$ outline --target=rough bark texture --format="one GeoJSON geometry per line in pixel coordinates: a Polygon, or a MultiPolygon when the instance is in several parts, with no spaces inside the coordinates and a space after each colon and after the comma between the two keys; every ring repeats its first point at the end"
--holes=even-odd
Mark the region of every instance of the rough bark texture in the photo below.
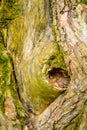
{"type": "Polygon", "coordinates": [[[35,130],[86,130],[87,128],[87,92],[87,29],[87,0],[79,0],[30,0],[8,1],[2,0],[0,10],[0,61],[0,100],[1,98],[0,107],[0,130],[26,130],[30,129],[35,130]]]}

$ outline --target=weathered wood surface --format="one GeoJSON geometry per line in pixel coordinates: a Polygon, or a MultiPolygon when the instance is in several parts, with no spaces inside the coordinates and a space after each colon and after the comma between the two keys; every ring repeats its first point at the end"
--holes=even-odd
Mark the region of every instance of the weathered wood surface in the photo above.
{"type": "MultiPolygon", "coordinates": [[[[57,0],[29,0],[25,0],[22,4],[23,9],[21,15],[13,20],[13,22],[6,25],[1,28],[1,32],[3,35],[3,42],[4,46],[1,50],[6,61],[5,67],[9,65],[9,70],[4,71],[6,75],[5,80],[7,80],[3,83],[1,78],[1,87],[3,91],[3,97],[1,92],[2,100],[4,105],[0,108],[1,114],[0,113],[1,119],[0,121],[1,125],[1,129],[16,130],[26,130],[28,129],[37,130],[87,130],[87,108],[86,104],[87,98],[87,47],[87,8],[86,1],[73,0],[69,1],[57,0]],[[2,109],[4,106],[4,115],[2,109]]],[[[1,67],[1,72],[3,69],[3,65],[1,67]]],[[[21,0],[18,2],[21,3],[21,0]]]]}
{"type": "Polygon", "coordinates": [[[87,70],[86,63],[86,52],[87,34],[86,12],[85,11],[87,7],[85,6],[87,5],[80,4],[74,5],[69,3],[63,8],[63,12],[62,13],[60,9],[63,7],[60,6],[64,4],[61,3],[60,5],[60,1],[57,0],[54,5],[56,7],[58,22],[59,30],[58,28],[59,33],[57,35],[61,36],[60,37],[60,41],[58,38],[58,42],[62,47],[65,54],[65,61],[69,70],[71,74],[70,76],[71,80],[67,90],[58,97],[39,117],[36,117],[36,121],[35,126],[38,130],[72,130],[70,129],[77,130],[82,130],[82,129],[86,130],[86,119],[87,121],[86,114],[86,99],[87,87],[87,83],[86,74],[87,74],[86,70],[87,70]],[[84,57],[85,55],[85,58],[82,57],[84,57]]]}

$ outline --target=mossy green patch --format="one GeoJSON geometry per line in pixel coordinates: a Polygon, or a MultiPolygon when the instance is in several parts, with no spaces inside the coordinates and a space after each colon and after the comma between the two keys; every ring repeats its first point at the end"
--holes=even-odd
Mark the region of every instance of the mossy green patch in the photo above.
{"type": "Polygon", "coordinates": [[[3,1],[1,5],[0,12],[1,17],[0,20],[0,28],[7,28],[7,27],[13,19],[17,18],[20,12],[22,12],[23,6],[21,0],[18,1],[14,0],[16,1],[12,0],[13,1],[5,0],[7,1],[3,1]]]}
{"type": "MultiPolygon", "coordinates": [[[[44,4],[45,1],[41,0],[33,0],[32,5],[27,5],[30,7],[25,10],[24,10],[23,14],[18,17],[20,18],[15,19],[9,27],[8,34],[8,42],[11,36],[11,38],[9,48],[13,57],[13,61],[14,59],[19,85],[20,83],[19,90],[20,96],[25,106],[26,106],[27,102],[29,102],[33,107],[36,111],[42,112],[58,95],[62,92],[54,88],[51,84],[46,82],[47,75],[49,70],[55,67],[55,68],[59,67],[63,69],[67,69],[65,64],[61,47],[57,44],[56,39],[54,40],[52,37],[52,31],[50,27],[47,25],[49,24],[48,19],[49,15],[48,6],[51,6],[51,3],[50,3],[46,0],[46,7],[43,8],[44,4]],[[31,51],[32,48],[32,53],[31,51]]],[[[21,107],[19,107],[19,112],[20,114],[21,107]]],[[[11,94],[14,95],[14,94],[15,93],[11,94]]],[[[52,11],[51,14],[52,16],[52,11]]]]}
{"type": "Polygon", "coordinates": [[[11,98],[13,98],[15,105],[17,113],[17,117],[22,119],[22,116],[24,119],[25,115],[25,112],[20,101],[19,102],[19,98],[17,92],[17,84],[15,83],[15,79],[12,77],[14,77],[13,75],[13,71],[14,71],[12,67],[11,60],[11,54],[8,53],[8,45],[7,41],[8,37],[8,26],[10,26],[11,22],[18,17],[19,13],[21,16],[21,12],[23,11],[22,5],[22,1],[20,0],[19,1],[15,0],[6,0],[1,3],[0,12],[0,30],[1,28],[0,33],[0,113],[3,113],[4,115],[4,102],[7,96],[11,96],[11,98]],[[6,93],[9,91],[9,94],[6,93]]]}
{"type": "MultiPolygon", "coordinates": [[[[42,112],[51,102],[58,97],[63,90],[64,92],[64,89],[59,90],[55,88],[50,84],[47,78],[48,78],[48,71],[52,69],[53,68],[61,68],[66,70],[66,66],[64,60],[62,50],[60,46],[54,41],[55,42],[46,43],[42,42],[39,46],[35,48],[34,52],[36,52],[36,53],[35,57],[34,58],[33,55],[33,52],[31,58],[32,60],[32,56],[33,58],[33,59],[31,63],[29,63],[29,69],[31,73],[30,75],[26,75],[27,86],[26,87],[27,93],[29,97],[30,102],[35,111],[37,111],[37,113],[42,112]],[[43,50],[41,49],[43,46],[43,50]]],[[[27,69],[26,70],[27,72],[27,69]]]]}
{"type": "Polygon", "coordinates": [[[84,4],[87,4],[87,0],[82,0],[83,5],[84,4]]]}
{"type": "Polygon", "coordinates": [[[17,114],[17,118],[21,120],[19,121],[22,121],[22,124],[25,117],[26,117],[26,113],[19,99],[17,91],[17,83],[16,85],[15,80],[16,79],[12,78],[13,73],[12,70],[13,72],[12,68],[9,55],[5,53],[5,55],[3,51],[1,51],[0,56],[0,71],[1,69],[0,74],[0,112],[4,114],[4,102],[7,96],[10,96],[14,101],[17,114]]]}
{"type": "Polygon", "coordinates": [[[56,51],[54,52],[53,53],[48,60],[49,69],[50,68],[59,68],[66,69],[66,66],[64,61],[64,57],[62,52],[62,48],[58,45],[56,47],[56,51]]]}
{"type": "Polygon", "coordinates": [[[19,56],[23,47],[23,44],[26,33],[26,26],[24,22],[24,19],[22,15],[21,16],[20,14],[19,19],[15,19],[14,21],[11,25],[8,32],[9,38],[11,35],[11,39],[9,47],[10,51],[16,55],[18,55],[19,56]]]}
{"type": "Polygon", "coordinates": [[[29,95],[30,99],[30,102],[32,106],[37,113],[39,112],[39,113],[43,111],[57,96],[58,98],[58,96],[61,92],[62,91],[58,90],[55,88],[49,83],[45,81],[44,82],[44,78],[42,81],[41,75],[39,78],[39,76],[36,78],[32,77],[34,78],[32,80],[31,78],[30,87],[28,91],[30,91],[30,97],[29,95]]]}
{"type": "Polygon", "coordinates": [[[1,111],[5,112],[4,111],[4,109],[3,111],[4,108],[3,103],[4,105],[5,92],[7,88],[7,85],[9,81],[9,68],[10,70],[9,64],[9,60],[8,56],[3,54],[4,53],[0,53],[0,100],[1,98],[0,103],[0,107],[1,111]],[[3,108],[3,109],[2,109],[2,108],[3,108]]]}

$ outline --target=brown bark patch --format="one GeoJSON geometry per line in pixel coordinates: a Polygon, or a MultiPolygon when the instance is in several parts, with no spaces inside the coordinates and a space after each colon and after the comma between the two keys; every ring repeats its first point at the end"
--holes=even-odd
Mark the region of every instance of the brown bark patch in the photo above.
{"type": "Polygon", "coordinates": [[[59,114],[56,114],[54,118],[54,121],[58,121],[59,117],[59,114]]]}

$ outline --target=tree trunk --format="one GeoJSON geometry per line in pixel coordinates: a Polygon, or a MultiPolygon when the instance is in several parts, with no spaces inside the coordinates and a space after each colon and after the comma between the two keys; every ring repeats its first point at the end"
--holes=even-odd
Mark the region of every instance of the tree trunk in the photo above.
{"type": "MultiPolygon", "coordinates": [[[[1,129],[16,130],[25,130],[29,129],[36,130],[86,130],[87,126],[86,122],[87,120],[87,104],[86,106],[87,95],[86,97],[87,91],[87,54],[86,50],[87,48],[87,11],[87,0],[64,0],[28,0],[21,2],[21,0],[17,4],[17,2],[12,5],[7,3],[6,8],[10,6],[10,10],[6,12],[9,14],[13,13],[12,15],[7,15],[5,16],[12,18],[7,24],[0,24],[1,30],[0,39],[1,43],[0,48],[1,49],[0,60],[1,65],[0,66],[1,71],[0,75],[1,79],[0,78],[1,91],[0,89],[1,105],[0,113],[1,119],[0,118],[1,125],[1,129]],[[14,5],[16,12],[21,8],[24,8],[13,18],[14,12],[13,7],[14,5]]],[[[3,0],[1,8],[1,13],[4,14],[3,11],[4,5],[6,1],[3,0]]],[[[4,15],[1,15],[1,21],[3,17],[4,15]]]]}

